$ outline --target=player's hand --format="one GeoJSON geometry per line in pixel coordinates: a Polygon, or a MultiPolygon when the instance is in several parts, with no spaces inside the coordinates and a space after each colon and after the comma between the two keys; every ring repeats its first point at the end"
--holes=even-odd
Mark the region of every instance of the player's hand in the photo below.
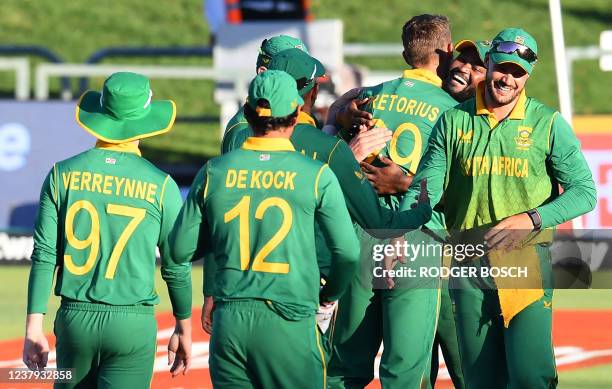
{"type": "Polygon", "coordinates": [[[325,124],[335,125],[336,121],[336,116],[338,112],[355,99],[362,93],[362,89],[358,87],[350,90],[345,93],[341,96],[336,99],[330,106],[328,112],[328,116],[325,124]]]}
{"type": "Polygon", "coordinates": [[[378,156],[378,159],[386,166],[382,167],[376,167],[364,161],[361,162],[361,166],[371,184],[379,195],[398,194],[402,194],[406,192],[411,184],[413,179],[412,175],[405,174],[399,166],[390,159],[383,156],[378,156]]]}
{"type": "Polygon", "coordinates": [[[501,249],[508,251],[520,247],[523,241],[527,238],[534,228],[532,220],[527,213],[520,213],[506,218],[489,230],[484,237],[488,250],[501,249]]]}
{"type": "Polygon", "coordinates": [[[337,306],[337,300],[332,302],[321,303],[317,311],[316,316],[316,321],[318,326],[321,331],[321,333],[325,333],[329,327],[330,324],[337,306]]]}
{"type": "Polygon", "coordinates": [[[373,128],[368,131],[366,126],[362,125],[360,128],[360,132],[354,136],[349,143],[349,145],[357,161],[362,161],[371,153],[380,151],[392,137],[392,132],[385,128],[373,128]]]}
{"type": "Polygon", "coordinates": [[[201,324],[204,331],[210,335],[212,332],[212,315],[215,307],[213,297],[211,296],[204,296],[204,303],[202,308],[201,319],[201,324]]]}
{"type": "Polygon", "coordinates": [[[48,341],[41,329],[39,332],[26,334],[24,342],[23,353],[22,359],[26,366],[31,370],[41,370],[45,368],[47,364],[49,351],[49,346],[48,341]]]}
{"type": "MultiPolygon", "coordinates": [[[[395,251],[391,256],[384,255],[382,266],[384,270],[390,270],[394,269],[398,262],[404,264],[408,263],[406,259],[403,254],[403,250],[400,249],[399,251],[395,251]]],[[[393,246],[394,248],[399,247],[404,247],[405,241],[404,237],[398,237],[390,240],[388,244],[393,246]]],[[[385,282],[388,289],[394,289],[395,283],[393,277],[388,276],[388,273],[386,273],[385,282]]]]}
{"type": "Polygon", "coordinates": [[[191,364],[191,349],[192,345],[191,330],[191,323],[190,319],[184,319],[182,320],[178,320],[173,334],[171,335],[168,346],[168,365],[171,366],[170,371],[173,378],[181,373],[184,375],[188,372],[191,364]]]}
{"type": "Polygon", "coordinates": [[[367,128],[372,128],[374,124],[374,121],[371,113],[361,110],[359,107],[365,104],[369,101],[369,98],[364,98],[362,99],[357,99],[351,100],[338,109],[338,111],[335,116],[335,122],[341,126],[342,128],[349,129],[363,125],[367,128]]]}
{"type": "Polygon", "coordinates": [[[425,178],[421,180],[420,185],[420,192],[417,200],[417,204],[424,204],[428,205],[430,202],[427,189],[427,179],[425,178]]]}

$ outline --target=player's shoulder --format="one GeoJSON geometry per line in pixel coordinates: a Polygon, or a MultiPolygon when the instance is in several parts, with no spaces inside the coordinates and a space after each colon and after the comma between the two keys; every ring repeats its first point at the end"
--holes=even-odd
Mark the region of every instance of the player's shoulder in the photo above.
{"type": "Polygon", "coordinates": [[[555,115],[558,111],[554,108],[550,107],[536,99],[532,97],[527,97],[525,102],[526,112],[527,115],[535,115],[543,117],[551,117],[555,115]]]}
{"type": "Polygon", "coordinates": [[[235,115],[231,118],[227,124],[225,129],[225,133],[229,132],[229,131],[238,126],[241,125],[247,124],[244,114],[242,106],[235,115]]]}
{"type": "Polygon", "coordinates": [[[398,77],[390,80],[385,81],[376,85],[371,86],[363,87],[359,98],[366,98],[374,96],[390,90],[394,90],[400,85],[402,81],[402,77],[398,77]]]}

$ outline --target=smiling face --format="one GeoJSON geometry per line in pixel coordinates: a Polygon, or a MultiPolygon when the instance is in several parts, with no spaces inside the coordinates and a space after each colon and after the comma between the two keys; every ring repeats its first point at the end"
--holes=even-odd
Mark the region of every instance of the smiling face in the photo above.
{"type": "Polygon", "coordinates": [[[448,77],[445,79],[443,88],[454,98],[460,102],[464,101],[474,96],[479,83],[485,79],[486,69],[475,47],[471,46],[463,49],[451,65],[448,77]]]}
{"type": "Polygon", "coordinates": [[[529,76],[525,70],[515,63],[507,63],[495,64],[491,61],[488,61],[488,65],[486,79],[486,92],[494,104],[498,106],[506,105],[514,102],[518,97],[524,88],[529,76]]]}

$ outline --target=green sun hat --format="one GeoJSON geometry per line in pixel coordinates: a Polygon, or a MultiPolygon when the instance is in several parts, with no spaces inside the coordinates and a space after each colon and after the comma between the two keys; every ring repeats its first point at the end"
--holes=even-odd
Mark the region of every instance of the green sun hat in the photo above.
{"type": "Polygon", "coordinates": [[[455,50],[460,53],[464,50],[469,47],[473,47],[476,49],[479,56],[483,64],[485,63],[486,54],[489,52],[491,46],[491,42],[486,40],[473,41],[471,40],[460,40],[455,46],[455,50]]]}
{"type": "Polygon", "coordinates": [[[97,138],[103,141],[111,143],[122,143],[166,133],[172,128],[176,115],[176,104],[170,100],[161,100],[151,101],[152,93],[148,78],[139,74],[127,72],[119,72],[113,74],[105,80],[102,91],[88,91],[84,93],[77,105],[75,117],[78,124],[97,138]]]}
{"type": "Polygon", "coordinates": [[[261,65],[267,67],[273,56],[282,51],[295,48],[299,49],[308,54],[310,54],[305,44],[300,39],[286,35],[280,35],[264,40],[261,45],[256,65],[258,69],[261,65]]]}
{"type": "Polygon", "coordinates": [[[489,53],[489,57],[495,64],[508,63],[513,63],[518,65],[522,68],[529,74],[531,73],[537,60],[537,54],[538,50],[536,41],[531,35],[521,28],[508,28],[503,30],[493,39],[489,53]],[[513,44],[522,48],[511,52],[513,44]],[[504,46],[510,46],[506,49],[504,46]]]}
{"type": "Polygon", "coordinates": [[[256,76],[252,81],[249,87],[249,92],[247,102],[257,113],[261,117],[283,117],[291,114],[300,106],[305,103],[298,93],[296,81],[288,73],[278,70],[269,70],[256,76]],[[268,101],[270,108],[259,107],[257,103],[259,99],[264,99],[268,101]]]}
{"type": "Polygon", "coordinates": [[[271,70],[281,70],[286,72],[293,77],[296,82],[300,96],[303,96],[307,93],[314,87],[317,78],[325,75],[325,68],[320,61],[299,49],[294,48],[283,51],[275,55],[267,68],[271,70]]]}

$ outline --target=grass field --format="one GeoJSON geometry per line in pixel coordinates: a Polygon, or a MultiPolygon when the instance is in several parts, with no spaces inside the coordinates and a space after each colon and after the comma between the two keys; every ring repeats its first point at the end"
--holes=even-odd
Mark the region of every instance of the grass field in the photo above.
{"type": "MultiPolygon", "coordinates": [[[[140,46],[207,45],[208,29],[203,16],[202,0],[163,0],[152,3],[144,0],[110,0],[95,2],[84,2],[65,0],[2,0],[0,44],[41,45],[50,49],[69,62],[83,62],[98,49],[114,46],[140,46]]],[[[345,42],[385,42],[398,43],[401,26],[411,16],[422,13],[443,13],[451,18],[454,38],[490,39],[500,29],[513,25],[523,26],[535,36],[539,44],[540,60],[528,86],[529,94],[553,106],[557,105],[551,36],[547,0],[464,0],[459,3],[452,0],[438,0],[434,2],[411,2],[396,0],[338,2],[330,0],[312,0],[312,10],[317,19],[335,18],[344,20],[345,42]]],[[[170,135],[144,141],[145,155],[151,158],[169,160],[209,157],[218,154],[219,132],[217,123],[197,124],[178,123],[170,135]]],[[[571,46],[598,45],[600,31],[611,28],[612,12],[608,0],[563,0],[566,45],[571,46]]],[[[596,60],[580,61],[574,68],[574,105],[577,113],[611,113],[609,102],[612,98],[612,89],[601,87],[612,83],[612,73],[601,73],[596,60]]],[[[177,102],[179,116],[218,116],[218,108],[212,100],[212,83],[204,81],[180,81],[154,80],[155,97],[173,99],[177,102]]],[[[404,64],[399,54],[395,57],[373,58],[350,58],[352,62],[378,69],[402,69],[404,64]]],[[[203,65],[210,65],[210,59],[136,59],[114,58],[108,63],[150,63],[203,65]]],[[[0,72],[0,90],[5,95],[12,93],[13,75],[0,72]]],[[[102,79],[93,79],[91,87],[99,89],[102,79]]],[[[53,79],[53,87],[56,92],[60,83],[53,79]]]]}
{"type": "MultiPolygon", "coordinates": [[[[27,284],[28,268],[21,266],[3,267],[0,273],[0,323],[0,341],[22,337],[27,291],[27,284]]],[[[612,310],[612,290],[555,290],[554,309],[565,310],[612,310]]],[[[600,389],[609,388],[610,382],[609,373],[612,369],[612,365],[600,365],[598,366],[560,372],[559,389],[600,389]]],[[[202,278],[202,266],[198,263],[194,268],[192,273],[193,285],[193,301],[194,307],[200,306],[202,302],[201,292],[202,278]]],[[[170,311],[170,305],[165,286],[158,273],[156,281],[156,288],[161,298],[160,304],[157,308],[157,312],[170,311]]],[[[51,333],[53,320],[58,304],[58,299],[53,296],[49,305],[49,314],[45,321],[45,330],[51,333]]],[[[201,331],[196,326],[193,331],[201,331]]]]}

